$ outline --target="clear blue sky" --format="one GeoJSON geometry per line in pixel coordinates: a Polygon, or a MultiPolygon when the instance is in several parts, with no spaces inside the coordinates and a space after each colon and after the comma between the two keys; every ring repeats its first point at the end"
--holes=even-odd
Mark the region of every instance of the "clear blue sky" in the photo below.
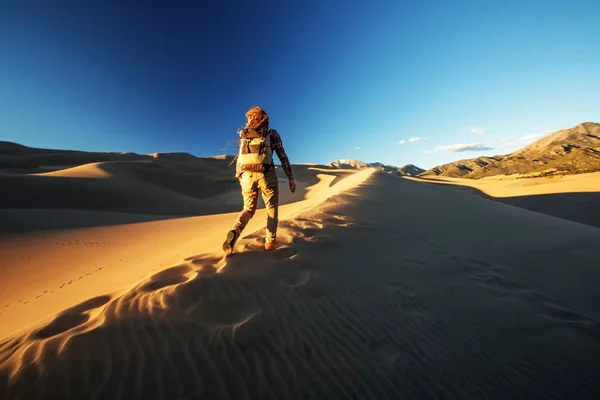
{"type": "Polygon", "coordinates": [[[182,2],[70,1],[16,1],[0,5],[0,139],[37,147],[136,152],[183,151],[202,156],[234,152],[226,148],[244,122],[244,113],[251,105],[260,105],[270,114],[272,126],[280,132],[291,162],[328,162],[342,157],[400,165],[412,163],[425,168],[467,157],[507,153],[526,144],[526,138],[589,121],[600,122],[600,1],[508,1],[325,1],[246,1],[210,0],[182,2]]]}

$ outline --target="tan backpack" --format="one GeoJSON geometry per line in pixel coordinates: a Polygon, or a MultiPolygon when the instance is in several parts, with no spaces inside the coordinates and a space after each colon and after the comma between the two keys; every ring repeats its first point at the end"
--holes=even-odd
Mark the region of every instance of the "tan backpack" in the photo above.
{"type": "Polygon", "coordinates": [[[245,128],[238,132],[240,137],[240,144],[238,158],[238,162],[241,169],[245,171],[266,172],[272,168],[273,162],[271,143],[270,139],[272,130],[268,128],[258,128],[260,129],[245,128]]]}

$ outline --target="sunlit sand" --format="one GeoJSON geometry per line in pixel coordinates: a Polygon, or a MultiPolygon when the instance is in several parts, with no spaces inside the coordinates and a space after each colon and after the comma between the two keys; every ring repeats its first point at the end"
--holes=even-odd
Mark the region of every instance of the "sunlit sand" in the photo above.
{"type": "MultiPolygon", "coordinates": [[[[236,182],[227,184],[227,157],[196,162],[194,174],[204,186],[192,189],[173,165],[146,161],[90,163],[49,172],[0,176],[15,189],[9,196],[36,195],[35,207],[2,209],[0,243],[0,398],[387,398],[422,397],[430,393],[447,393],[447,398],[476,398],[482,393],[535,395],[588,394],[598,390],[600,295],[600,229],[593,226],[505,204],[447,186],[394,176],[373,170],[339,170],[313,165],[296,166],[299,191],[290,195],[283,179],[278,248],[272,252],[262,251],[265,210],[259,210],[236,245],[236,255],[224,259],[220,248],[242,202],[236,182]],[[180,181],[169,188],[161,180],[173,173],[180,181]],[[164,172],[159,181],[152,165],[160,165],[164,172]]],[[[479,181],[470,185],[492,196],[527,196],[568,191],[597,192],[598,175],[542,180],[479,181]]]]}

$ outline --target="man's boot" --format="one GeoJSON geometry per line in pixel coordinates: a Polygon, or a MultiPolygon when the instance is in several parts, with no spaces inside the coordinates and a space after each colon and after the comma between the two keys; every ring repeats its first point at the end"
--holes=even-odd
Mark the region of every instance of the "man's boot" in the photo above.
{"type": "Polygon", "coordinates": [[[234,247],[235,244],[239,237],[241,232],[239,231],[240,230],[236,228],[231,230],[227,233],[226,241],[223,244],[222,248],[226,255],[230,255],[233,253],[234,247]]]}
{"type": "Polygon", "coordinates": [[[276,245],[276,241],[273,237],[273,239],[267,239],[264,247],[266,251],[270,251],[275,249],[276,245]]]}

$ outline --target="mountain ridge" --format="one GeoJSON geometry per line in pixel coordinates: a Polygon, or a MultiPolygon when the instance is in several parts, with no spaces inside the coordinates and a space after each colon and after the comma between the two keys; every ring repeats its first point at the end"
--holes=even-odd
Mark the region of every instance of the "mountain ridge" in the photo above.
{"type": "Polygon", "coordinates": [[[522,177],[544,176],[573,174],[600,171],[600,123],[590,122],[585,122],[570,128],[559,130],[509,154],[491,156],[485,156],[468,159],[464,159],[434,167],[418,175],[421,176],[440,176],[476,179],[499,175],[513,175],[518,174],[522,177]]]}
{"type": "Polygon", "coordinates": [[[331,162],[327,164],[327,167],[334,168],[353,169],[376,168],[384,172],[404,176],[416,176],[425,171],[425,170],[412,164],[407,164],[401,167],[384,164],[379,162],[367,163],[354,159],[339,159],[331,162]]]}

